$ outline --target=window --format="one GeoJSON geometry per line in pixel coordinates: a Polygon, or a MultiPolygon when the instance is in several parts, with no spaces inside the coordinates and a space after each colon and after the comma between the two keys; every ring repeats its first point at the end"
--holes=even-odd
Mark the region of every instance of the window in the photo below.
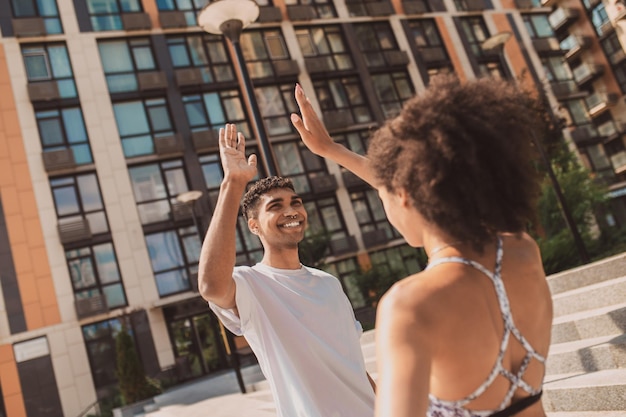
{"type": "Polygon", "coordinates": [[[343,78],[327,80],[318,80],[314,81],[314,88],[325,119],[333,117],[340,117],[345,119],[347,115],[349,119],[342,121],[349,125],[353,123],[366,123],[372,121],[372,116],[359,81],[357,77],[343,77],[343,78]],[[336,112],[344,109],[346,114],[336,112]]]}
{"type": "Polygon", "coordinates": [[[360,268],[355,258],[349,258],[344,260],[330,264],[324,265],[325,271],[331,274],[339,279],[354,309],[365,307],[367,306],[366,300],[358,284],[358,275],[360,272],[360,268]]]}
{"type": "Polygon", "coordinates": [[[175,69],[194,67],[198,69],[202,76],[204,84],[235,81],[235,77],[226,47],[225,48],[224,37],[215,35],[192,35],[188,36],[179,36],[167,38],[167,44],[172,63],[175,69]]]}
{"type": "Polygon", "coordinates": [[[474,17],[463,18],[460,20],[462,29],[478,68],[478,75],[485,76],[492,76],[500,78],[506,78],[506,73],[502,63],[500,52],[492,53],[486,53],[482,48],[483,42],[488,39],[490,35],[482,17],[478,16],[474,17]]]}
{"type": "Polygon", "coordinates": [[[334,197],[323,198],[310,201],[305,203],[305,207],[308,214],[308,220],[309,226],[306,232],[307,236],[326,230],[330,235],[332,240],[337,240],[347,238],[348,236],[344,221],[337,199],[334,197]]]}
{"type": "Polygon", "coordinates": [[[272,147],[274,152],[279,169],[282,175],[289,177],[293,182],[296,193],[302,195],[312,193],[313,191],[311,180],[317,176],[327,174],[326,167],[323,159],[315,155],[306,148],[301,140],[286,142],[274,143],[272,147]]]}
{"type": "Polygon", "coordinates": [[[243,102],[239,90],[223,90],[219,91],[183,96],[183,105],[192,131],[213,130],[216,138],[220,128],[224,127],[225,123],[232,123],[237,125],[238,131],[242,132],[248,141],[252,138],[250,128],[247,120],[243,102]]]}
{"type": "Polygon", "coordinates": [[[60,109],[36,111],[35,114],[36,118],[43,150],[45,152],[71,148],[76,164],[89,164],[93,162],[92,156],[82,114],[80,107],[70,107],[60,109]]]}
{"type": "Polygon", "coordinates": [[[289,60],[290,58],[284,39],[280,30],[260,30],[258,31],[246,31],[242,33],[240,43],[242,51],[250,75],[252,79],[272,77],[276,76],[273,63],[274,61],[289,60]]]}
{"type": "Polygon", "coordinates": [[[522,15],[525,25],[530,36],[534,39],[552,37],[554,37],[554,33],[552,27],[549,22],[547,15],[539,14],[525,14],[522,15]]]}
{"type": "Polygon", "coordinates": [[[42,17],[46,30],[46,34],[50,35],[63,33],[63,30],[59,16],[57,5],[55,0],[11,0],[12,11],[15,18],[25,18],[42,17]]]}
{"type": "Polygon", "coordinates": [[[573,76],[570,68],[565,62],[562,57],[542,57],[541,59],[545,73],[547,78],[550,82],[563,81],[569,81],[573,80],[573,76]]]}
{"type": "Polygon", "coordinates": [[[601,2],[591,10],[591,21],[597,32],[600,37],[608,32],[608,29],[612,29],[610,21],[605,9],[604,4],[601,2]]]}
{"type": "Polygon", "coordinates": [[[50,182],[58,220],[61,225],[85,218],[88,222],[92,234],[98,234],[110,232],[96,174],[94,173],[80,175],[52,178],[50,182]]]}
{"type": "Polygon", "coordinates": [[[156,0],[159,11],[179,11],[184,14],[187,26],[197,26],[196,16],[197,16],[207,2],[206,0],[156,0]]]}
{"type": "MultiPolygon", "coordinates": [[[[90,364],[94,385],[97,389],[108,387],[117,383],[116,368],[117,359],[116,350],[116,336],[122,329],[124,318],[114,318],[104,321],[90,324],[82,327],[82,331],[90,364]]],[[[129,332],[133,332],[129,319],[125,324],[129,332]]]]}
{"type": "Polygon", "coordinates": [[[613,70],[617,81],[622,91],[622,92],[626,94],[626,60],[622,62],[618,65],[613,67],[613,70]]]}
{"type": "Polygon", "coordinates": [[[624,50],[623,50],[617,34],[615,31],[608,36],[604,39],[600,41],[602,49],[609,59],[612,64],[617,64],[621,61],[626,57],[624,50]]]}
{"type": "Polygon", "coordinates": [[[383,51],[398,51],[398,46],[389,22],[378,22],[373,24],[359,24],[354,26],[354,28],[359,47],[367,63],[368,67],[384,67],[388,64],[383,51]]]}
{"type": "Polygon", "coordinates": [[[422,265],[425,265],[425,260],[422,251],[407,245],[403,245],[370,253],[372,265],[375,266],[385,268],[389,271],[399,271],[401,278],[417,273],[423,269],[422,265]]]}
{"type": "Polygon", "coordinates": [[[145,237],[159,295],[162,297],[190,290],[191,286],[191,279],[197,280],[199,254],[201,244],[197,229],[193,226],[145,235],[145,237]]]}
{"type": "Polygon", "coordinates": [[[383,1],[377,0],[346,0],[346,6],[351,17],[352,16],[374,16],[389,15],[394,12],[392,4],[384,0],[383,1]]]}
{"type": "Polygon", "coordinates": [[[452,72],[453,68],[436,24],[434,20],[430,19],[413,20],[408,22],[408,37],[416,49],[416,57],[424,64],[418,66],[426,83],[434,75],[440,72],[452,72]]]}
{"type": "Polygon", "coordinates": [[[30,44],[22,46],[22,54],[24,61],[27,76],[30,83],[55,81],[59,91],[60,98],[77,98],[77,92],[73,76],[72,68],[67,50],[64,44],[30,44]]]}
{"type": "Polygon", "coordinates": [[[587,125],[591,123],[591,119],[586,106],[584,100],[580,99],[576,99],[574,100],[568,100],[561,103],[563,107],[568,113],[572,122],[577,126],[587,125]]]}
{"type": "Polygon", "coordinates": [[[136,72],[156,70],[156,65],[150,40],[147,38],[135,38],[133,39],[125,40],[103,41],[98,44],[101,60],[106,77],[108,88],[110,93],[115,93],[133,91],[137,91],[139,87],[136,72]]]}
{"type": "Polygon", "coordinates": [[[169,114],[166,99],[164,98],[154,98],[150,99],[113,103],[113,107],[114,113],[124,152],[125,158],[130,158],[143,155],[155,154],[155,147],[154,142],[155,138],[169,136],[173,135],[173,128],[169,114]]]}
{"type": "Polygon", "coordinates": [[[372,189],[353,192],[349,193],[353,209],[358,221],[360,229],[362,233],[372,232],[376,230],[380,230],[384,231],[387,241],[396,238],[400,238],[400,234],[393,228],[387,219],[384,208],[376,190],[372,189]]]}
{"type": "Polygon", "coordinates": [[[189,190],[182,160],[173,160],[157,163],[130,167],[129,172],[135,198],[141,222],[144,225],[159,222],[167,221],[171,219],[172,204],[176,202],[176,198],[179,194],[189,190]]]}
{"type": "Polygon", "coordinates": [[[385,119],[393,118],[398,115],[404,103],[414,95],[414,90],[409,75],[406,71],[398,71],[389,73],[373,74],[372,77],[373,85],[382,108],[385,119]]]}
{"type": "Polygon", "coordinates": [[[124,28],[121,15],[123,13],[142,12],[141,4],[141,0],[86,0],[92,26],[93,30],[96,31],[122,30],[124,28]]]}
{"type": "MultiPolygon", "coordinates": [[[[263,249],[258,237],[250,233],[245,219],[240,215],[238,219],[236,233],[236,265],[252,265],[260,261],[263,256],[263,249]]],[[[213,207],[215,207],[221,183],[223,179],[223,172],[220,160],[219,154],[215,153],[214,154],[204,155],[199,158],[202,169],[205,182],[207,186],[209,197],[213,207]]],[[[246,144],[246,153],[249,155],[254,153],[258,154],[256,147],[246,144]]],[[[259,163],[257,167],[260,173],[263,165],[259,163]]],[[[259,178],[259,175],[252,180],[254,181],[259,178]]]]}
{"type": "Polygon", "coordinates": [[[321,19],[325,18],[329,18],[336,17],[336,12],[332,0],[284,0],[287,7],[291,6],[300,5],[304,5],[312,7],[315,12],[317,18],[321,19]]]}
{"type": "Polygon", "coordinates": [[[354,64],[351,57],[343,37],[341,30],[338,26],[328,26],[324,27],[304,28],[296,29],[295,31],[298,42],[305,59],[314,57],[324,60],[329,70],[349,70],[354,69],[354,64]]]}
{"type": "Polygon", "coordinates": [[[290,113],[299,112],[293,97],[294,91],[294,83],[287,83],[289,84],[270,85],[255,87],[255,94],[260,111],[263,118],[268,135],[273,136],[295,133],[295,129],[290,120],[290,113]]]}
{"type": "Polygon", "coordinates": [[[106,305],[110,309],[126,306],[127,302],[114,249],[112,243],[108,242],[96,245],[83,247],[66,251],[65,254],[72,282],[73,291],[77,300],[89,298],[102,294],[106,300],[106,305]]]}

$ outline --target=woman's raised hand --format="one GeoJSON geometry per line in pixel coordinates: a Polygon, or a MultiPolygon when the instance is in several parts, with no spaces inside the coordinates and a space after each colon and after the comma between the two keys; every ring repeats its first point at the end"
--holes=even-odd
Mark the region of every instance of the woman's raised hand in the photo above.
{"type": "Polygon", "coordinates": [[[292,123],[300,135],[303,142],[312,153],[324,157],[327,155],[334,142],[328,133],[324,125],[316,113],[300,85],[296,83],[295,92],[295,98],[303,118],[301,118],[294,113],[290,115],[292,123]]]}

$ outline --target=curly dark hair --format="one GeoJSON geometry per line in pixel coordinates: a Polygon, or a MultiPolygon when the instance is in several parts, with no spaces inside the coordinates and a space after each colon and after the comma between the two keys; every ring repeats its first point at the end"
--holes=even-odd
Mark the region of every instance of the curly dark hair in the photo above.
{"type": "Polygon", "coordinates": [[[462,83],[453,75],[435,76],[426,91],[408,101],[398,116],[388,122],[373,134],[368,151],[374,173],[381,184],[391,191],[402,188],[407,191],[413,205],[425,219],[435,224],[454,239],[472,244],[479,251],[499,232],[523,232],[535,218],[536,202],[540,189],[537,170],[533,164],[534,158],[531,132],[540,122],[533,110],[535,99],[512,83],[491,78],[485,78],[462,83]]]}
{"type": "Polygon", "coordinates": [[[274,189],[283,188],[287,188],[292,190],[295,192],[294,186],[291,180],[287,178],[276,176],[269,177],[260,179],[253,184],[245,194],[241,204],[243,216],[247,220],[251,218],[255,218],[258,214],[258,204],[261,196],[266,193],[274,189]]]}

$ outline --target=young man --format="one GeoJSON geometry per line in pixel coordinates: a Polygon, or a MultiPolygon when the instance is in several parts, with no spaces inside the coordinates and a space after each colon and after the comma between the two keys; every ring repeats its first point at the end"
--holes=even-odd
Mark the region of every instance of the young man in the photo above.
{"type": "Polygon", "coordinates": [[[374,412],[374,390],[365,367],[359,340],[362,331],[338,279],[322,271],[303,266],[299,261],[298,244],[303,238],[307,222],[307,213],[290,180],[278,177],[260,179],[246,194],[243,200],[243,209],[250,231],[259,237],[264,247],[264,256],[260,263],[252,267],[234,266],[236,255],[236,226],[240,201],[247,185],[256,175],[256,155],[245,158],[245,137],[232,125],[226,125],[219,133],[220,153],[224,176],[215,210],[203,244],[199,265],[199,291],[226,327],[236,334],[245,336],[270,384],[279,417],[372,417],[374,412]]]}

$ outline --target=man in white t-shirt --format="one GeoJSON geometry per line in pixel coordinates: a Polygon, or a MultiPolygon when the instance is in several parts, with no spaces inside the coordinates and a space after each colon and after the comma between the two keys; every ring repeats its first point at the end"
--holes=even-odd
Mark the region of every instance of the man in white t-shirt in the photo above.
{"type": "Polygon", "coordinates": [[[362,331],[338,279],[322,271],[304,266],[299,261],[298,244],[303,238],[307,222],[307,214],[301,198],[296,194],[290,180],[278,176],[258,180],[244,196],[242,206],[250,231],[259,237],[264,247],[264,256],[260,263],[252,267],[234,267],[236,256],[236,229],[239,205],[247,185],[256,175],[256,156],[245,157],[245,139],[231,123],[219,132],[220,154],[224,175],[214,213],[202,247],[199,265],[199,291],[226,327],[236,334],[245,336],[271,386],[279,417],[371,417],[374,413],[374,383],[366,372],[359,340],[362,331]]]}

